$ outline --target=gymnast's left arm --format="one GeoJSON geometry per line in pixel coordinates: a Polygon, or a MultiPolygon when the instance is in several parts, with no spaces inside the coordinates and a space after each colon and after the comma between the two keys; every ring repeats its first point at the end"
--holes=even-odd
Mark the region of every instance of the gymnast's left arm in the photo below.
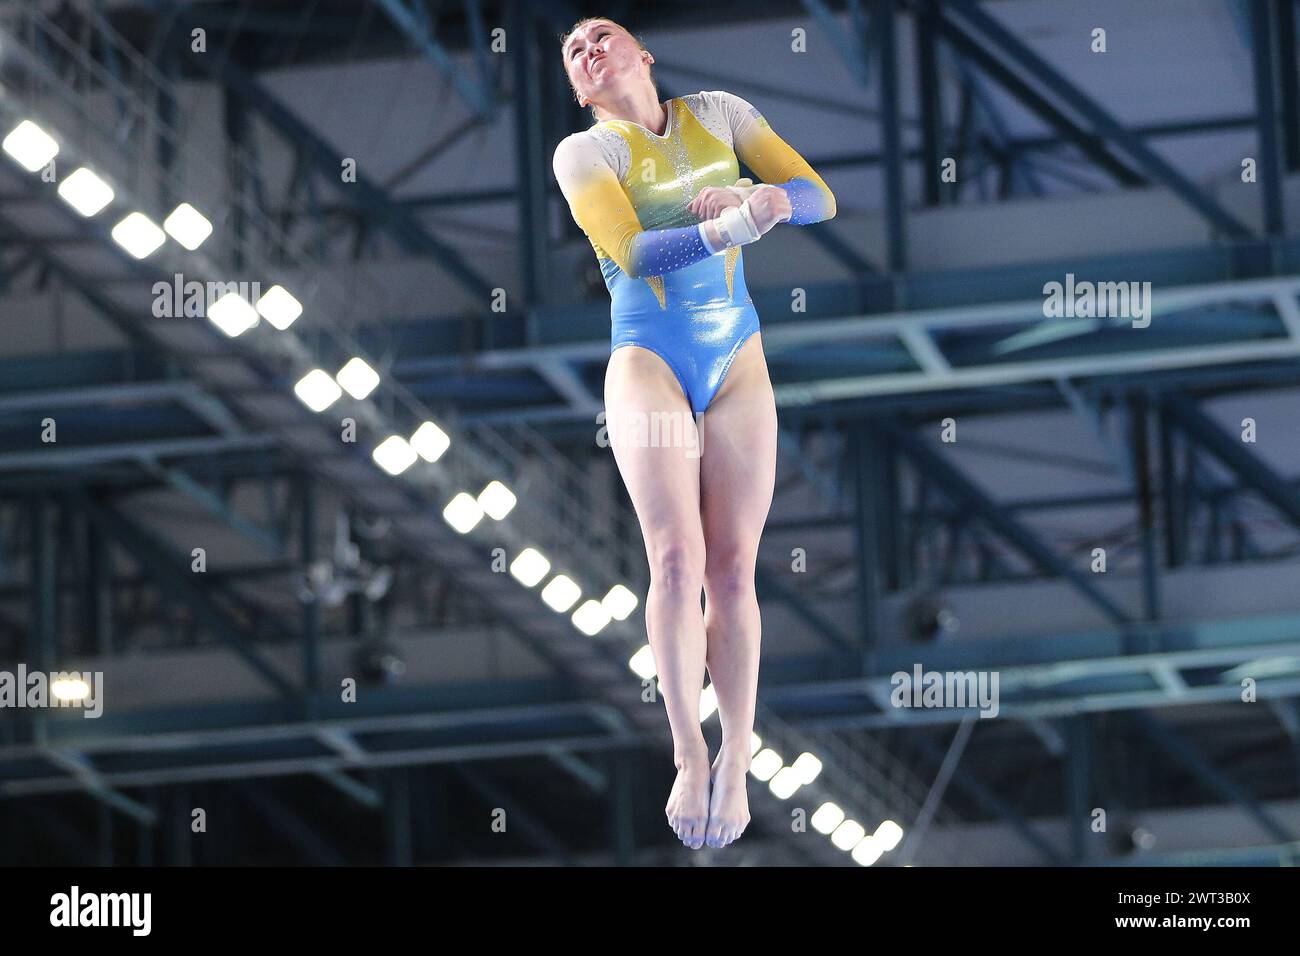
{"type": "Polygon", "coordinates": [[[734,153],[766,183],[785,190],[790,200],[792,215],[788,221],[797,225],[806,225],[832,219],[836,214],[836,200],[830,188],[799,153],[774,132],[758,110],[741,97],[724,91],[715,91],[714,95],[732,127],[734,153]]]}

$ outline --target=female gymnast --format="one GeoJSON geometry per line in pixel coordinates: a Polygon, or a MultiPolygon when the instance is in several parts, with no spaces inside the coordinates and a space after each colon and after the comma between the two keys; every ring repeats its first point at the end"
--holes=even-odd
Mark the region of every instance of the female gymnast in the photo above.
{"type": "Polygon", "coordinates": [[[808,224],[833,218],[837,203],[825,183],[746,100],[725,91],[704,91],[661,102],[651,72],[652,54],[623,27],[605,17],[581,20],[561,38],[565,68],[579,105],[592,107],[595,126],[564,138],[554,153],[553,169],[575,220],[591,242],[612,300],[612,350],[603,390],[611,446],[643,532],[651,578],[645,609],[647,632],[673,737],[677,776],[665,809],[671,827],[686,847],[724,847],[740,836],[750,820],[746,791],[759,668],[760,614],[754,584],[757,550],[773,494],[777,444],[776,411],[755,309],[746,288],[740,246],[755,241],[779,223],[808,224]],[[717,697],[723,743],[712,765],[700,724],[699,705],[706,667],[717,697]],[[658,441],[633,440],[620,423],[671,420],[682,422],[689,438],[670,448],[658,441]],[[738,179],[738,157],[767,185],[738,179]]]}

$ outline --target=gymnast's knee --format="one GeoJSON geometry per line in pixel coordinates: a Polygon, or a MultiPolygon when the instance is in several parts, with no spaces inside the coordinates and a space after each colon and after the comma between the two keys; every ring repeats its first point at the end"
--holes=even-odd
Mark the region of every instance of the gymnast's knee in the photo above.
{"type": "Polygon", "coordinates": [[[704,579],[704,546],[678,540],[653,549],[649,557],[652,585],[674,594],[699,595],[704,579]]]}
{"type": "Polygon", "coordinates": [[[732,604],[751,600],[755,594],[754,571],[754,561],[746,555],[737,553],[715,556],[711,553],[706,564],[704,584],[708,600],[724,604],[732,604]]]}

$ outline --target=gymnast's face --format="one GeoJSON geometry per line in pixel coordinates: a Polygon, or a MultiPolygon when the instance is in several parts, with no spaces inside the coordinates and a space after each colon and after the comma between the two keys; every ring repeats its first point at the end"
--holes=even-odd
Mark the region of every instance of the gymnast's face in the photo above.
{"type": "Polygon", "coordinates": [[[655,61],[624,28],[608,20],[595,20],[574,31],[562,46],[566,70],[581,106],[586,107],[593,102],[600,102],[604,93],[616,88],[620,83],[635,82],[642,78],[649,80],[649,65],[655,61]]]}

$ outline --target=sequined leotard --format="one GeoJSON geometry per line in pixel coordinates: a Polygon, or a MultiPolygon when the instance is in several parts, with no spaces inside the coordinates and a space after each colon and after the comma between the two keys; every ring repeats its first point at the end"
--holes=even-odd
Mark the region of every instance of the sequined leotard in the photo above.
{"type": "Polygon", "coordinates": [[[808,163],[773,131],[757,109],[738,96],[722,91],[704,91],[667,101],[668,121],[662,136],[627,120],[604,121],[565,138],[556,148],[553,168],[575,220],[590,239],[611,297],[612,349],[634,344],[657,353],[673,371],[695,414],[707,410],[740,348],[760,325],[745,283],[740,247],[715,254],[702,237],[698,219],[687,207],[704,186],[732,186],[739,176],[738,156],[762,181],[785,189],[790,196],[793,224],[815,223],[835,216],[835,196],[808,163]]]}

